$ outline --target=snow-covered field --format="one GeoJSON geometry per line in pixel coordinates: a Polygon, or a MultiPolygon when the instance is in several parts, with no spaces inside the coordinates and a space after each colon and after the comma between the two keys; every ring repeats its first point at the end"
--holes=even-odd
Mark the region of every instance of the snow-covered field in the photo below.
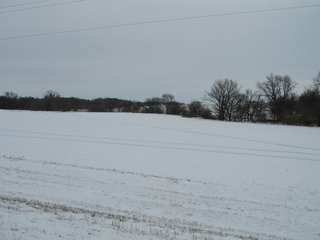
{"type": "Polygon", "coordinates": [[[120,113],[69,113],[10,111],[1,110],[0,115],[0,240],[23,239],[143,239],[188,239],[192,240],[275,239],[320,239],[320,128],[312,128],[243,123],[233,123],[183,118],[175,116],[120,113]]]}

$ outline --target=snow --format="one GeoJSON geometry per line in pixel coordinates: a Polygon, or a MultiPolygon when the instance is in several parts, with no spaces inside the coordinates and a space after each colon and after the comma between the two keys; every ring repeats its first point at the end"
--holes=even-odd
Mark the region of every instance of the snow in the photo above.
{"type": "Polygon", "coordinates": [[[227,240],[242,239],[320,239],[320,129],[301,127],[260,124],[223,122],[164,115],[124,113],[76,113],[13,111],[0,110],[0,147],[0,239],[149,239],[202,239],[206,240],[219,239],[227,240]]]}

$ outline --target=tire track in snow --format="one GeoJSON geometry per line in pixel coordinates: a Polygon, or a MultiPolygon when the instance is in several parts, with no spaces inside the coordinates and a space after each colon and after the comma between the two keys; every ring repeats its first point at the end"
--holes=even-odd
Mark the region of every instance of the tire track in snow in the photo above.
{"type": "MultiPolygon", "coordinates": [[[[195,152],[212,153],[236,155],[251,156],[268,158],[277,159],[288,159],[293,160],[306,161],[319,162],[320,160],[319,158],[315,159],[311,158],[296,157],[290,156],[274,155],[266,154],[252,153],[252,149],[248,152],[226,151],[206,149],[193,148],[181,147],[173,147],[169,142],[168,146],[164,146],[147,144],[151,142],[145,142],[146,144],[130,143],[110,141],[86,140],[87,139],[64,138],[47,137],[27,136],[18,135],[0,134],[0,136],[19,138],[47,140],[58,141],[77,142],[81,142],[90,143],[111,145],[122,146],[133,147],[150,148],[172,150],[188,151],[195,152]]],[[[285,152],[291,154],[303,154],[298,152],[285,152]]],[[[308,153],[303,153],[305,155],[318,155],[320,154],[308,153]]],[[[229,149],[238,149],[240,148],[222,147],[229,149]]],[[[216,148],[211,146],[210,146],[210,148],[216,148]]],[[[270,150],[269,152],[275,152],[270,150]]],[[[248,149],[243,149],[246,150],[248,149]]]]}
{"type": "MultiPolygon", "coordinates": [[[[3,208],[10,208],[14,210],[17,208],[21,211],[23,211],[21,204],[26,206],[48,214],[56,214],[59,212],[74,214],[81,214],[88,215],[92,217],[113,220],[123,223],[131,222],[144,224],[148,226],[164,228],[177,231],[185,232],[189,231],[195,234],[204,234],[209,236],[224,237],[229,237],[246,240],[267,240],[272,239],[287,240],[291,240],[291,238],[285,238],[281,236],[270,234],[259,233],[222,227],[216,227],[212,225],[200,224],[196,222],[169,218],[143,215],[131,212],[123,212],[116,210],[117,214],[107,210],[103,211],[77,207],[61,204],[47,202],[19,197],[13,197],[5,195],[0,195],[0,199],[4,204],[0,206],[3,208]],[[15,205],[20,204],[18,207],[13,207],[10,205],[15,205]],[[4,205],[7,203],[9,206],[4,205]]],[[[119,226],[118,230],[121,230],[121,223],[119,226]]],[[[159,238],[163,238],[160,235],[159,238]]]]}
{"type": "MultiPolygon", "coordinates": [[[[123,142],[136,143],[150,143],[173,146],[174,145],[192,147],[218,148],[238,150],[252,151],[261,152],[283,153],[292,154],[302,155],[319,156],[320,158],[320,153],[301,152],[297,152],[280,150],[264,149],[252,148],[248,148],[232,147],[216,145],[202,144],[183,143],[173,142],[155,141],[151,140],[131,139],[120,138],[100,137],[93,136],[77,135],[60,134],[54,133],[46,133],[30,131],[14,130],[10,129],[6,129],[0,128],[1,131],[31,134],[30,138],[36,138],[37,134],[38,135],[46,136],[42,139],[48,139],[65,140],[69,141],[70,139],[76,141],[76,139],[82,140],[91,143],[95,143],[98,141],[90,140],[88,139],[105,140],[114,141],[119,143],[123,142]],[[62,137],[64,138],[48,138],[48,136],[62,137]],[[36,136],[32,136],[32,135],[36,135],[36,136]]],[[[29,136],[15,135],[9,135],[9,134],[5,136],[27,137],[29,136]]]]}
{"type": "MultiPolygon", "coordinates": [[[[206,188],[229,188],[228,185],[219,184],[210,182],[205,182],[193,179],[186,179],[167,176],[162,176],[151,174],[147,174],[129,171],[124,171],[115,169],[111,169],[98,167],[87,166],[72,164],[63,163],[51,161],[40,161],[28,160],[24,159],[23,161],[28,161],[31,163],[42,165],[51,165],[53,166],[64,167],[60,170],[58,170],[59,174],[55,173],[30,170],[25,170],[20,168],[14,167],[0,167],[0,169],[13,172],[20,173],[30,174],[35,180],[34,175],[57,177],[55,178],[69,179],[83,181],[90,181],[96,184],[107,184],[101,180],[90,178],[84,178],[84,176],[95,176],[94,172],[106,172],[111,174],[130,175],[134,177],[147,178],[164,181],[178,186],[184,186],[192,184],[196,184],[206,188]],[[78,169],[87,170],[94,173],[88,173],[83,176],[79,176],[77,172],[67,170],[65,167],[72,169],[78,169]],[[62,172],[71,173],[67,175],[61,175],[62,172]]],[[[259,205],[265,205],[269,207],[280,207],[290,209],[301,210],[305,209],[298,206],[290,206],[286,204],[279,204],[257,202],[258,201],[241,200],[236,198],[226,197],[216,197],[203,194],[199,195],[202,199],[207,199],[207,201],[214,199],[223,201],[236,202],[240,202],[248,204],[259,205]]],[[[187,192],[183,193],[166,189],[162,189],[151,187],[143,187],[146,189],[157,192],[162,192],[177,195],[181,194],[189,196],[194,196],[194,194],[187,192]]],[[[320,211],[320,209],[313,209],[316,211],[320,211]]],[[[7,157],[7,159],[11,159],[11,157],[7,157]]],[[[79,188],[79,185],[74,186],[79,188]]],[[[177,200],[180,197],[176,196],[177,200]]]]}
{"type": "MultiPolygon", "coordinates": [[[[170,184],[179,186],[179,190],[173,190],[156,188],[148,186],[134,186],[133,194],[138,198],[142,197],[143,189],[144,190],[155,195],[154,199],[166,199],[169,195],[172,200],[172,205],[175,205],[175,199],[185,199],[188,205],[195,206],[198,204],[198,200],[208,207],[212,207],[212,201],[219,205],[222,209],[233,210],[235,204],[243,204],[249,206],[247,207],[259,211],[263,208],[265,212],[270,211],[277,212],[277,209],[287,209],[287,211],[299,211],[304,212],[306,208],[299,206],[291,206],[284,204],[265,202],[261,202],[246,200],[242,200],[238,198],[222,196],[206,195],[202,194],[198,195],[183,189],[188,189],[191,184],[208,189],[219,187],[227,191],[228,186],[223,186],[219,184],[209,183],[187,179],[183,179],[159,176],[155,175],[115,170],[116,169],[97,168],[88,166],[84,166],[72,164],[68,164],[53,162],[29,161],[31,162],[43,165],[51,165],[63,167],[61,170],[57,169],[55,171],[69,173],[68,175],[56,174],[54,173],[28,170],[24,170],[19,168],[10,168],[0,167],[0,169],[17,173],[20,178],[28,179],[28,174],[31,181],[38,181],[57,184],[63,184],[76,188],[81,188],[81,182],[92,182],[94,189],[104,192],[103,188],[108,182],[93,178],[87,178],[87,176],[95,176],[95,173],[89,173],[83,175],[82,177],[77,175],[77,172],[70,170],[64,168],[66,167],[73,169],[81,169],[96,172],[106,172],[113,175],[129,175],[135,178],[149,178],[153,181],[164,181],[170,184]],[[62,181],[67,179],[67,180],[72,180],[79,181],[79,183],[75,185],[62,181]],[[44,176],[45,178],[40,179],[35,177],[35,175],[44,176]],[[56,178],[62,178],[62,180],[57,182],[56,178]],[[21,173],[27,174],[22,177],[21,173]],[[228,207],[223,207],[224,205],[228,205],[228,207]]],[[[112,184],[123,185],[123,183],[113,181],[112,184]]],[[[152,203],[153,200],[148,199],[148,203],[152,203]]],[[[115,179],[119,180],[123,178],[120,176],[115,179]]],[[[319,209],[312,209],[312,211],[319,211],[319,209]]],[[[166,200],[163,206],[167,204],[166,200]]],[[[132,201],[131,198],[128,202],[132,201]]]]}
{"type": "Polygon", "coordinates": [[[103,120],[99,119],[99,120],[91,118],[80,116],[79,117],[81,118],[95,121],[104,122],[115,124],[125,125],[141,127],[145,128],[156,129],[172,131],[177,132],[181,132],[194,134],[210,136],[219,137],[229,139],[244,141],[248,142],[259,143],[268,144],[266,145],[281,146],[290,148],[301,149],[310,150],[320,152],[320,148],[312,148],[299,146],[272,142],[259,140],[242,138],[229,136],[211,133],[204,132],[200,132],[188,130],[177,129],[171,128],[159,127],[144,125],[140,124],[126,123],[116,122],[108,120],[103,120]]]}
{"type": "MultiPolygon", "coordinates": [[[[245,239],[283,239],[275,234],[270,237],[258,229],[254,232],[248,232],[227,227],[228,223],[232,226],[234,222],[263,222],[275,230],[278,225],[286,228],[294,223],[282,222],[284,217],[289,215],[293,218],[299,219],[300,216],[305,216],[308,211],[319,211],[319,209],[306,209],[302,206],[292,206],[271,201],[264,203],[248,200],[244,201],[236,197],[232,198],[224,195],[231,190],[226,186],[208,184],[187,179],[172,179],[160,176],[121,171],[109,169],[53,162],[30,161],[26,159],[22,160],[36,165],[23,164],[18,167],[11,166],[0,169],[23,178],[16,180],[22,183],[29,179],[34,187],[34,191],[27,194],[16,193],[12,191],[6,191],[5,197],[12,198],[13,203],[18,198],[23,198],[20,202],[35,208],[40,203],[42,211],[52,212],[54,208],[67,209],[62,211],[74,214],[86,214],[104,218],[108,214],[114,214],[115,218],[108,218],[123,223],[137,222],[154,227],[160,226],[170,229],[179,229],[185,231],[184,227],[193,232],[210,236],[221,236],[245,239]],[[44,198],[37,192],[36,188],[46,182],[42,187],[53,187],[61,190],[65,179],[73,180],[70,186],[78,193],[95,194],[95,198],[103,200],[100,204],[86,200],[49,197],[44,198]],[[120,203],[119,207],[111,205],[107,201],[113,198],[120,203]],[[217,186],[225,191],[214,195],[217,186]],[[154,209],[164,211],[163,214],[154,215],[154,209]],[[174,219],[166,218],[166,211],[170,212],[169,216],[178,216],[174,219]],[[55,166],[49,173],[50,168],[41,168],[41,166],[55,166]],[[275,216],[286,211],[285,216],[275,216]],[[224,225],[216,224],[217,218],[224,225]],[[102,176],[109,180],[104,182],[102,176]],[[148,178],[142,182],[140,178],[148,178]],[[118,192],[113,196],[113,190],[118,192]],[[38,199],[33,206],[33,200],[38,199]],[[82,170],[80,176],[78,169],[82,170]],[[49,203],[53,201],[60,204],[49,203]],[[28,170],[28,168],[38,170],[28,170]]],[[[17,159],[8,157],[7,163],[18,164],[17,159]]]]}

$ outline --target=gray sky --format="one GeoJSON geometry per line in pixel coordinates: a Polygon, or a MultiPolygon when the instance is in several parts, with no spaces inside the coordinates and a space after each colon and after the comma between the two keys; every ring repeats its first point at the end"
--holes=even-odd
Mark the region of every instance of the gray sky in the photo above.
{"type": "Polygon", "coordinates": [[[112,97],[142,101],[146,98],[160,96],[164,93],[172,93],[178,101],[189,103],[192,100],[201,100],[205,91],[209,90],[214,80],[225,78],[237,80],[243,91],[248,88],[256,91],[256,82],[265,80],[265,76],[271,73],[283,75],[287,74],[298,82],[297,93],[301,93],[305,87],[311,85],[312,80],[320,70],[320,7],[305,8],[231,15],[134,25],[68,33],[3,40],[4,38],[108,26],[179,18],[282,8],[320,4],[318,0],[140,0],[87,0],[81,1],[63,0],[40,1],[32,0],[0,0],[0,66],[0,95],[7,91],[12,91],[21,96],[41,97],[46,90],[58,91],[64,97],[75,97],[91,99],[99,97],[112,97]],[[68,4],[49,6],[54,4],[72,2],[68,4]],[[39,2],[33,4],[21,5],[29,2],[39,2]],[[20,5],[15,7],[7,6],[20,5]]]}

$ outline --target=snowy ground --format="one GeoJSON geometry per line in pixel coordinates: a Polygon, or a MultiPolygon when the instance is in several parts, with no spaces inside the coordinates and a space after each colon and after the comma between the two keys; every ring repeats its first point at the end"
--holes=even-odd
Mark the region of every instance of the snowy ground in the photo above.
{"type": "Polygon", "coordinates": [[[192,240],[275,239],[320,239],[320,128],[312,128],[240,123],[232,123],[183,118],[174,116],[118,113],[67,113],[12,111],[0,111],[0,239],[124,239],[188,239],[192,240]]]}

